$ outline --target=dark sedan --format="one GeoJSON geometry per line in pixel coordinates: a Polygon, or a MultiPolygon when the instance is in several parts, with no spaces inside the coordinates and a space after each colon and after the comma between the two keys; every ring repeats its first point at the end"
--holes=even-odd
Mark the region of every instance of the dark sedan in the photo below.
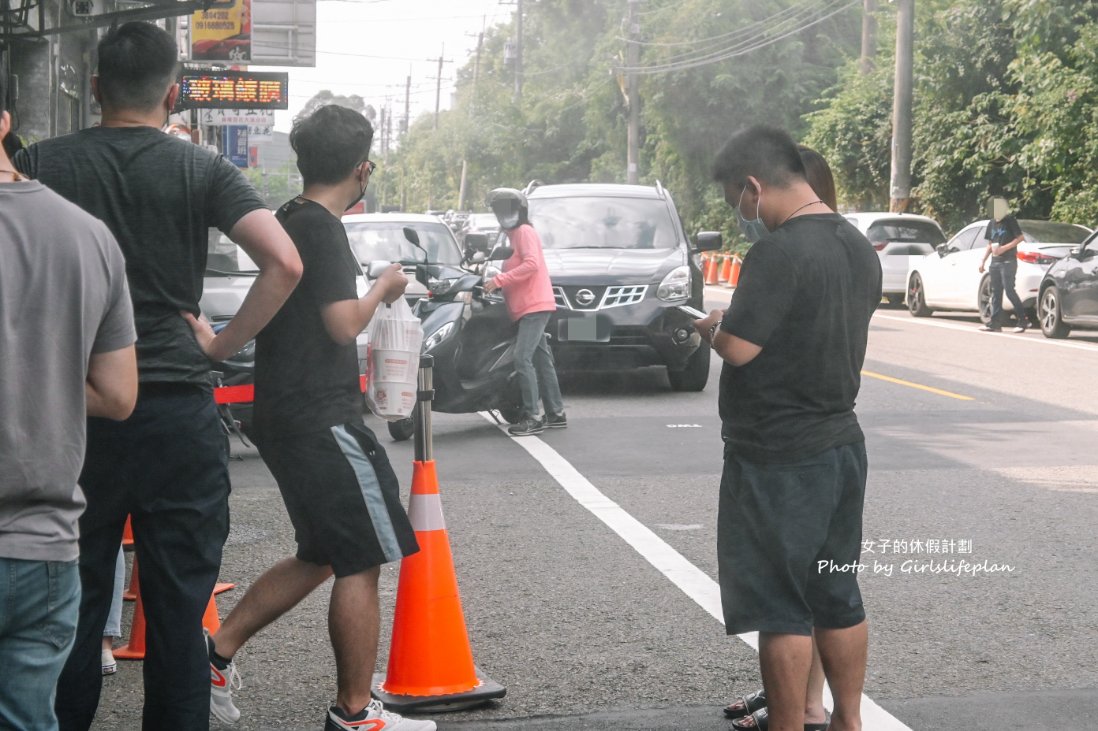
{"type": "Polygon", "coordinates": [[[1068,255],[1051,264],[1041,281],[1038,302],[1038,313],[1041,329],[1045,336],[1051,338],[1065,338],[1073,328],[1084,329],[1098,329],[1098,233],[1090,235],[1079,247],[1071,249],[1068,255]]]}

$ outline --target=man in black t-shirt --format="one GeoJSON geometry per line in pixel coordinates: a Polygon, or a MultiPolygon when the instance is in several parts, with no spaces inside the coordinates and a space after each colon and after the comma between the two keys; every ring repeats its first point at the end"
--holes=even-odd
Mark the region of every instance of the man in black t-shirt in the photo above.
{"type": "Polygon", "coordinates": [[[100,643],[113,592],[115,563],[127,514],[132,516],[148,640],[144,665],[144,729],[209,728],[208,662],[202,637],[202,618],[216,582],[229,525],[227,449],[210,387],[210,362],[225,360],[245,345],[276,312],[299,280],[301,263],[290,240],[240,171],[215,153],[159,131],[177,99],[178,49],[170,34],[150,23],[132,22],[110,30],[100,42],[93,91],[103,110],[101,126],[35,144],[17,154],[15,166],[106,223],[123,251],[136,324],[139,395],[133,415],[124,422],[88,419],[86,456],[79,482],[87,497],[87,508],[80,521],[81,614],[74,646],[57,687],[56,706],[61,730],[88,729],[95,715],[101,688],[100,643]],[[261,271],[238,313],[218,335],[198,343],[186,319],[198,314],[210,226],[223,230],[256,261],[261,271]]]}
{"type": "Polygon", "coordinates": [[[860,699],[865,673],[867,627],[855,570],[861,553],[861,519],[867,467],[863,435],[853,409],[859,388],[870,319],[881,298],[881,266],[872,245],[849,223],[820,200],[808,183],[799,150],[788,134],[763,126],[737,132],[719,153],[713,171],[752,246],[745,258],[736,293],[727,311],[716,310],[695,325],[724,361],[718,402],[725,446],[718,521],[718,564],[727,633],[759,632],[760,668],[767,698],[769,729],[802,731],[813,633],[836,701],[831,731],[860,729],[860,699]]]}
{"type": "Polygon", "coordinates": [[[1005,199],[997,197],[991,200],[991,217],[985,229],[984,237],[988,243],[978,269],[983,273],[989,255],[992,259],[989,269],[991,296],[991,311],[989,321],[979,329],[998,333],[1002,326],[1004,293],[1011,302],[1017,322],[1014,332],[1025,333],[1027,321],[1022,301],[1016,291],[1015,284],[1017,269],[1017,246],[1025,239],[1016,218],[1010,212],[1005,199]]]}
{"type": "Polygon", "coordinates": [[[398,263],[390,266],[361,299],[356,292],[358,269],[340,215],[364,195],[374,164],[367,160],[374,130],[362,114],[332,104],[295,123],[290,138],[304,182],[304,193],[280,207],[277,216],[295,243],[305,267],[301,283],[278,314],[256,339],[255,434],[259,452],[276,480],[295,530],[298,552],[269,569],[252,586],[208,642],[211,683],[210,712],[221,721],[233,723],[241,716],[231,697],[236,668],[231,658],[248,639],[293,607],[330,576],[335,575],[328,621],[337,663],[337,696],[325,719],[326,731],[368,728],[389,731],[434,731],[435,723],[401,718],[370,699],[378,639],[378,582],[380,566],[418,551],[416,537],[400,500],[398,481],[383,449],[363,420],[364,400],[360,391],[356,341],[379,307],[403,297],[407,281],[398,263]]]}

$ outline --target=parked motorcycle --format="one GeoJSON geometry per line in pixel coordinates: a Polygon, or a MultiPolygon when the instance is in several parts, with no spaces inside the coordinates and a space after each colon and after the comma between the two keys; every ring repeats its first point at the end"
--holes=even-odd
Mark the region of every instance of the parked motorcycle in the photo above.
{"type": "MultiPolygon", "coordinates": [[[[433,411],[443,413],[471,413],[486,411],[497,413],[507,423],[516,423],[521,419],[523,407],[514,369],[514,340],[516,327],[511,320],[502,296],[485,294],[483,287],[484,277],[479,273],[450,271],[440,273],[428,286],[430,294],[416,304],[414,311],[421,320],[425,337],[422,353],[433,356],[433,411]]],[[[505,247],[497,248],[488,259],[483,255],[488,243],[486,236],[470,234],[467,238],[467,262],[472,263],[488,260],[501,261],[511,257],[512,250],[505,247]]],[[[413,434],[412,418],[388,423],[390,435],[396,441],[408,440],[413,434]]]]}

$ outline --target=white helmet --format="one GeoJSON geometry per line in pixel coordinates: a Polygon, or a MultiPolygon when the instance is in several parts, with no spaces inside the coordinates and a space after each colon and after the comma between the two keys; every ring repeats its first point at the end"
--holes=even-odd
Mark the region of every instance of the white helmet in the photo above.
{"type": "Polygon", "coordinates": [[[486,201],[504,229],[512,229],[523,223],[528,222],[528,202],[525,194],[514,188],[496,188],[489,192],[486,201]]]}

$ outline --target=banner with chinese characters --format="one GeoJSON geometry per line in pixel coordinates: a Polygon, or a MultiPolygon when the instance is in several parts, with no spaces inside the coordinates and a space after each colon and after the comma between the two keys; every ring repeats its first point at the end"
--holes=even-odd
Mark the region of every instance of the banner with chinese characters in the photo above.
{"type": "Polygon", "coordinates": [[[195,61],[237,63],[248,62],[251,58],[251,0],[235,0],[234,4],[195,12],[191,17],[191,59],[195,61]]]}

